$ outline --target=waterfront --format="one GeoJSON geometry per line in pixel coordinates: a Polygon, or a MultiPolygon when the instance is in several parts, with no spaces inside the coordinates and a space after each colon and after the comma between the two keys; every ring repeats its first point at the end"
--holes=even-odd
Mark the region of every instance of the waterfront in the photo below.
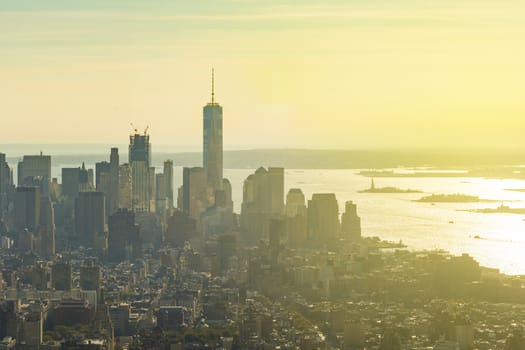
{"type": "MultiPolygon", "coordinates": [[[[524,215],[508,214],[488,214],[457,211],[464,209],[495,207],[500,203],[421,203],[412,201],[425,195],[435,193],[462,193],[477,196],[484,199],[510,201],[504,203],[512,207],[525,207],[525,193],[505,190],[511,188],[525,188],[525,181],[472,178],[384,178],[376,179],[376,186],[383,187],[388,186],[423,190],[423,193],[392,194],[384,193],[358,193],[358,191],[369,187],[371,179],[357,174],[359,170],[343,170],[287,170],[285,177],[286,192],[291,188],[297,187],[302,189],[307,199],[315,192],[335,192],[339,203],[340,211],[344,210],[344,201],[351,200],[357,203],[364,236],[378,236],[383,239],[395,241],[402,240],[411,249],[444,249],[454,254],[469,253],[484,266],[497,268],[508,274],[525,274],[525,261],[522,257],[525,250],[525,228],[524,215]]],[[[225,169],[225,176],[231,180],[236,211],[240,211],[242,200],[242,182],[253,170],[225,169]]]]}
{"type": "MultiPolygon", "coordinates": [[[[370,187],[371,179],[357,174],[361,170],[353,169],[332,170],[306,169],[287,169],[285,173],[285,193],[291,188],[301,188],[308,200],[313,193],[328,192],[335,193],[339,202],[340,211],[343,211],[345,201],[351,200],[357,203],[364,236],[378,236],[386,240],[397,241],[401,240],[412,250],[443,249],[455,254],[469,253],[484,266],[497,268],[508,274],[525,274],[525,260],[521,257],[525,249],[525,215],[497,213],[491,214],[469,212],[457,210],[488,208],[496,207],[501,203],[425,203],[413,202],[423,196],[435,193],[459,193],[477,196],[483,199],[502,201],[510,207],[525,207],[525,193],[507,190],[525,188],[525,180],[451,177],[411,178],[375,178],[376,187],[393,187],[417,189],[423,193],[357,193],[359,191],[370,187]]],[[[229,179],[232,185],[235,211],[240,212],[242,201],[242,185],[244,180],[255,169],[224,169],[224,176],[229,179]]],[[[182,167],[174,167],[174,189],[182,185],[182,167]]],[[[79,166],[70,164],[53,164],[53,176],[60,176],[60,167],[79,166]]],[[[90,168],[95,164],[85,164],[90,168]]]]}

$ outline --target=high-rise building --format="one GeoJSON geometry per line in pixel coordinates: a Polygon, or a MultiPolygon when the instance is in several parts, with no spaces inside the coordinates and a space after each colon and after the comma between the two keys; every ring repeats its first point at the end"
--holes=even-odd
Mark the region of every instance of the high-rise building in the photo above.
{"type": "Polygon", "coordinates": [[[102,276],[101,272],[100,267],[95,261],[91,260],[87,260],[83,262],[80,268],[80,288],[83,290],[92,290],[97,292],[97,296],[99,296],[101,285],[102,276]]]}
{"type": "Polygon", "coordinates": [[[105,194],[101,192],[81,192],[75,201],[75,231],[79,241],[89,247],[95,247],[104,250],[105,246],[104,242],[105,240],[106,223],[105,219],[106,215],[105,206],[105,194]]]}
{"type": "Polygon", "coordinates": [[[243,201],[241,211],[241,230],[246,238],[253,241],[257,241],[262,238],[267,239],[268,237],[270,220],[272,216],[280,216],[285,213],[284,206],[284,168],[270,168],[267,171],[264,167],[260,167],[252,174],[247,177],[243,185],[243,201]]]}
{"type": "Polygon", "coordinates": [[[156,193],[156,202],[155,206],[157,213],[161,213],[165,212],[168,207],[168,203],[166,187],[166,183],[165,174],[161,173],[162,174],[156,174],[156,187],[155,185],[156,193]]]}
{"type": "Polygon", "coordinates": [[[141,257],[142,242],[140,234],[140,226],[135,223],[135,213],[126,209],[120,209],[110,217],[109,222],[108,251],[109,259],[116,262],[141,257]]]}
{"type": "Polygon", "coordinates": [[[132,172],[132,209],[136,211],[150,211],[151,189],[151,178],[150,174],[151,158],[151,146],[149,140],[149,136],[146,131],[143,135],[136,133],[130,136],[129,155],[129,162],[132,172]]]}
{"type": "Polygon", "coordinates": [[[283,215],[285,211],[284,202],[284,168],[280,167],[269,167],[268,172],[270,191],[270,210],[272,215],[283,215]]]}
{"type": "Polygon", "coordinates": [[[80,168],[79,167],[75,168],[61,168],[62,178],[62,195],[67,197],[74,198],[78,195],[79,190],[80,172],[80,168]]]}
{"type": "Polygon", "coordinates": [[[57,261],[52,265],[51,274],[51,284],[53,289],[67,291],[71,290],[72,284],[72,273],[71,264],[66,261],[57,261]]]}
{"type": "Polygon", "coordinates": [[[3,213],[7,211],[8,206],[9,202],[9,195],[11,191],[13,186],[13,182],[12,171],[7,162],[6,161],[6,157],[4,153],[0,153],[0,220],[2,219],[3,213]]]}
{"type": "Polygon", "coordinates": [[[42,153],[39,155],[25,155],[22,160],[18,165],[18,186],[34,186],[36,185],[40,187],[41,196],[49,196],[49,189],[51,178],[51,156],[43,155],[42,153]]]}
{"type": "Polygon", "coordinates": [[[55,231],[56,229],[54,219],[54,205],[51,201],[49,197],[41,198],[40,208],[40,224],[38,229],[37,242],[37,249],[40,255],[41,256],[49,260],[55,253],[55,231]]]}
{"type": "Polygon", "coordinates": [[[173,209],[174,207],[174,200],[173,177],[173,161],[171,160],[165,160],[163,170],[165,186],[165,189],[167,197],[167,205],[169,209],[173,209]]]}
{"type": "Polygon", "coordinates": [[[110,158],[109,181],[109,193],[107,199],[107,210],[109,215],[113,214],[119,207],[119,159],[118,148],[113,147],[115,148],[111,148],[110,158]]]}
{"type": "Polygon", "coordinates": [[[286,218],[287,223],[286,227],[287,235],[287,244],[289,247],[298,248],[303,246],[307,240],[307,209],[305,203],[305,197],[301,189],[297,188],[293,188],[289,190],[286,199],[286,218]]]}
{"type": "Polygon", "coordinates": [[[126,163],[119,166],[119,183],[118,208],[123,208],[132,209],[132,177],[131,166],[127,163],[126,163]]]}
{"type": "Polygon", "coordinates": [[[186,166],[183,170],[183,192],[182,209],[185,213],[189,214],[191,218],[198,221],[200,219],[200,215],[209,205],[209,201],[207,196],[206,173],[204,169],[205,168],[197,167],[188,168],[186,166]]]}
{"type": "Polygon", "coordinates": [[[308,207],[307,211],[308,221],[308,237],[311,242],[326,243],[330,243],[334,242],[340,232],[339,209],[336,197],[334,193],[314,193],[311,200],[308,201],[308,207]]]}
{"type": "Polygon", "coordinates": [[[352,240],[357,240],[361,238],[361,229],[360,218],[357,214],[357,206],[351,201],[347,201],[345,204],[345,211],[342,215],[341,220],[341,230],[344,236],[352,240]]]}
{"type": "Polygon", "coordinates": [[[95,165],[95,187],[98,191],[103,192],[100,187],[101,187],[101,178],[102,174],[109,174],[110,170],[110,163],[106,161],[101,161],[103,162],[97,162],[95,165]]]}
{"type": "Polygon", "coordinates": [[[15,230],[18,232],[22,232],[25,228],[34,233],[40,223],[40,188],[36,187],[17,187],[15,195],[15,230]]]}
{"type": "Polygon", "coordinates": [[[214,73],[212,69],[212,89],[211,102],[204,106],[203,111],[203,166],[206,173],[208,186],[215,190],[220,189],[222,184],[223,172],[223,111],[221,106],[215,101],[214,84],[214,73]]]}

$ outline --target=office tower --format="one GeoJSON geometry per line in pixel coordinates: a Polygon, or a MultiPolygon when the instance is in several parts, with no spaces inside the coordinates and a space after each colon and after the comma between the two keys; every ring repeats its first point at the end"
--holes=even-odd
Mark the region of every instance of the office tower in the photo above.
{"type": "Polygon", "coordinates": [[[119,166],[119,183],[118,208],[123,208],[132,209],[132,174],[130,164],[126,163],[119,166]]]}
{"type": "Polygon", "coordinates": [[[183,170],[183,206],[182,208],[184,212],[190,215],[193,219],[198,221],[200,218],[200,214],[209,206],[209,200],[207,194],[207,181],[205,169],[200,167],[186,168],[186,166],[183,170]]]}
{"type": "Polygon", "coordinates": [[[343,236],[351,240],[359,240],[361,237],[361,228],[360,219],[357,213],[357,206],[351,201],[347,201],[345,204],[345,211],[342,215],[341,220],[341,229],[343,236]]]}
{"type": "Polygon", "coordinates": [[[241,230],[246,238],[255,242],[261,239],[268,237],[269,221],[272,216],[280,216],[284,214],[284,168],[271,168],[267,170],[261,166],[252,174],[248,176],[243,185],[243,201],[241,211],[241,230]]]}
{"type": "Polygon", "coordinates": [[[167,197],[167,205],[169,209],[173,209],[174,208],[174,204],[173,173],[173,161],[171,160],[165,160],[164,163],[163,171],[165,184],[165,189],[167,197]]]}
{"type": "Polygon", "coordinates": [[[295,188],[291,188],[286,197],[286,219],[287,223],[286,227],[287,245],[292,248],[298,248],[303,247],[307,239],[307,209],[305,203],[305,197],[301,189],[295,188]]]}
{"type": "Polygon", "coordinates": [[[105,194],[101,192],[81,192],[75,201],[75,227],[76,235],[81,243],[89,247],[96,247],[104,250],[105,246],[104,242],[105,238],[105,213],[105,194]]]}
{"type": "Polygon", "coordinates": [[[72,284],[72,271],[70,263],[65,261],[57,261],[52,265],[51,272],[51,286],[56,290],[68,291],[71,290],[72,284]]]}
{"type": "Polygon", "coordinates": [[[129,334],[129,320],[131,309],[130,305],[125,303],[121,303],[117,305],[111,305],[109,308],[109,314],[114,327],[115,336],[125,336],[129,334]]]}
{"type": "Polygon", "coordinates": [[[49,197],[41,198],[40,221],[40,225],[38,229],[37,242],[37,249],[40,255],[41,256],[46,259],[49,259],[54,256],[55,252],[55,233],[56,229],[54,219],[54,206],[49,197]]]}
{"type": "Polygon", "coordinates": [[[0,220],[3,215],[7,210],[9,202],[9,194],[13,186],[12,170],[11,169],[6,161],[6,157],[4,153],[0,153],[0,220]]]}
{"type": "Polygon", "coordinates": [[[214,84],[214,73],[212,69],[212,89],[211,102],[204,106],[203,111],[203,166],[206,173],[208,186],[214,190],[221,188],[223,175],[223,111],[221,106],[215,101],[214,84]]]}
{"type": "Polygon", "coordinates": [[[17,187],[15,195],[15,229],[17,232],[21,232],[26,229],[34,233],[40,222],[40,189],[37,187],[17,187]]]}
{"type": "Polygon", "coordinates": [[[31,284],[35,289],[40,290],[47,290],[49,287],[49,283],[51,278],[50,275],[50,270],[48,264],[44,262],[38,262],[32,267],[31,272],[31,284]]]}
{"type": "Polygon", "coordinates": [[[156,202],[155,206],[157,213],[164,213],[168,207],[168,202],[166,188],[166,183],[165,174],[156,174],[156,202]]]}
{"type": "Polygon", "coordinates": [[[19,322],[17,317],[20,309],[20,300],[0,300],[0,338],[8,337],[12,337],[14,339],[18,338],[19,333],[18,326],[19,322]]]}
{"type": "Polygon", "coordinates": [[[297,188],[293,188],[289,190],[289,191],[286,197],[286,217],[293,217],[297,215],[305,215],[306,213],[305,197],[301,189],[297,188]]]}
{"type": "Polygon", "coordinates": [[[110,158],[109,181],[109,194],[107,198],[107,210],[109,215],[113,214],[119,207],[119,157],[118,148],[113,147],[115,148],[111,148],[110,158]]]}
{"type": "Polygon", "coordinates": [[[23,318],[21,330],[21,342],[26,347],[30,349],[39,349],[43,341],[43,321],[42,312],[34,311],[26,314],[23,318]]]}
{"type": "Polygon", "coordinates": [[[285,211],[284,206],[284,168],[280,167],[268,167],[268,173],[270,185],[270,209],[272,215],[283,215],[285,211]]]}
{"type": "Polygon", "coordinates": [[[109,177],[110,167],[110,163],[106,161],[102,161],[104,162],[97,162],[95,165],[95,187],[99,192],[103,192],[105,191],[101,191],[100,187],[101,185],[101,175],[104,174],[108,174],[109,177]]]}
{"type": "Polygon", "coordinates": [[[80,268],[80,288],[83,290],[91,290],[97,292],[97,297],[99,296],[101,284],[102,276],[101,272],[100,267],[94,260],[90,259],[83,262],[80,268]]]}
{"type": "Polygon", "coordinates": [[[156,206],[155,208],[156,202],[156,173],[155,175],[156,170],[155,167],[150,166],[148,173],[149,175],[149,181],[148,179],[149,187],[148,191],[149,195],[149,211],[153,213],[156,212],[156,206]]]}
{"type": "Polygon", "coordinates": [[[85,163],[83,162],[81,167],[79,171],[79,192],[87,192],[92,191],[95,189],[93,183],[93,173],[92,169],[86,169],[85,167],[85,163]]]}
{"type": "Polygon", "coordinates": [[[312,195],[312,199],[308,201],[308,207],[307,211],[308,221],[308,238],[310,242],[325,243],[333,243],[340,231],[339,214],[338,204],[334,193],[316,193],[312,195]]]}
{"type": "Polygon", "coordinates": [[[37,183],[40,188],[41,196],[49,196],[49,189],[51,178],[51,156],[44,155],[40,154],[41,155],[28,155],[24,156],[22,161],[18,165],[18,186],[35,186],[37,183]]]}
{"type": "Polygon", "coordinates": [[[167,221],[167,227],[164,239],[165,242],[170,243],[182,247],[186,241],[188,241],[196,236],[196,220],[190,217],[189,214],[180,210],[175,210],[172,214],[167,221]]]}
{"type": "Polygon", "coordinates": [[[151,154],[151,146],[149,140],[149,136],[146,129],[143,135],[136,133],[134,135],[130,135],[129,156],[129,161],[132,171],[132,208],[136,211],[150,211],[151,189],[150,178],[151,154]]]}
{"type": "Polygon", "coordinates": [[[75,168],[61,168],[62,178],[62,196],[73,198],[77,197],[79,190],[80,172],[80,168],[79,167],[75,168]]]}
{"type": "Polygon", "coordinates": [[[134,259],[140,257],[142,243],[140,233],[140,227],[135,222],[135,213],[126,209],[120,209],[110,217],[109,222],[108,251],[108,256],[111,261],[118,262],[125,260],[134,259]]]}

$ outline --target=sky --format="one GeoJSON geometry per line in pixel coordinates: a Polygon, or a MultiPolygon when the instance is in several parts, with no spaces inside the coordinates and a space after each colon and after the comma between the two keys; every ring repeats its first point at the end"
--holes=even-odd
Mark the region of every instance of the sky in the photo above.
{"type": "Polygon", "coordinates": [[[224,143],[226,149],[280,147],[313,148],[474,148],[478,147],[519,148],[525,146],[525,4],[522,0],[358,0],[303,0],[299,1],[221,0],[180,1],[176,0],[0,0],[0,143],[106,143],[125,144],[134,124],[141,131],[148,126],[152,144],[199,146],[202,141],[202,107],[210,101],[211,67],[215,67],[216,99],[224,108],[224,143]]]}

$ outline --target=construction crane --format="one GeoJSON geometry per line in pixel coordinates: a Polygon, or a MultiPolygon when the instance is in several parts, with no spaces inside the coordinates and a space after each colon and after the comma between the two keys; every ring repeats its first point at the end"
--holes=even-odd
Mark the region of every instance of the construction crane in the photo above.
{"type": "Polygon", "coordinates": [[[130,124],[132,128],[136,134],[138,133],[138,129],[134,126],[134,124],[130,122],[130,124]]]}
{"type": "Polygon", "coordinates": [[[147,135],[147,132],[149,128],[149,126],[146,126],[145,130],[144,131],[144,135],[147,135]]]}

